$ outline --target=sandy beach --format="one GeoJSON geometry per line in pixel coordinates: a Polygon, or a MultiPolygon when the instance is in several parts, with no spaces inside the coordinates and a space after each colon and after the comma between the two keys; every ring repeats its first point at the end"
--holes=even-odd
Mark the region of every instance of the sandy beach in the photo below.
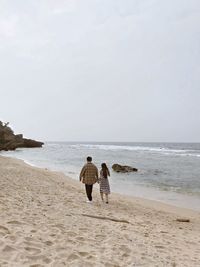
{"type": "Polygon", "coordinates": [[[110,195],[110,203],[107,205],[101,202],[97,184],[93,193],[94,203],[86,203],[86,198],[84,188],[82,184],[65,176],[64,174],[43,169],[32,167],[19,160],[4,157],[0,157],[0,266],[21,266],[39,267],[46,266],[59,267],[64,266],[87,267],[100,266],[113,267],[122,266],[126,267],[131,266],[146,267],[157,266],[177,266],[200,267],[200,213],[190,210],[178,208],[157,202],[114,194],[110,195]],[[176,219],[189,219],[189,222],[180,222],[176,219]]]}

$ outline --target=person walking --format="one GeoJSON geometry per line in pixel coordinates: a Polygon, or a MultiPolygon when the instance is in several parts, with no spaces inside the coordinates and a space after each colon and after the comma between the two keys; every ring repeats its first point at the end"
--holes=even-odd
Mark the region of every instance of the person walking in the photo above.
{"type": "Polygon", "coordinates": [[[99,181],[100,189],[100,193],[102,201],[104,201],[104,195],[105,193],[106,200],[106,204],[108,204],[108,194],[110,194],[110,187],[109,183],[108,176],[110,176],[110,173],[108,168],[106,164],[107,163],[102,163],[101,165],[100,176],[99,180],[97,181],[99,181]]]}
{"type": "Polygon", "coordinates": [[[85,184],[86,193],[88,200],[87,202],[92,202],[92,196],[93,184],[95,184],[98,180],[98,170],[96,166],[92,163],[92,157],[88,156],[87,158],[87,162],[83,167],[80,173],[79,179],[81,180],[79,181],[85,184]]]}

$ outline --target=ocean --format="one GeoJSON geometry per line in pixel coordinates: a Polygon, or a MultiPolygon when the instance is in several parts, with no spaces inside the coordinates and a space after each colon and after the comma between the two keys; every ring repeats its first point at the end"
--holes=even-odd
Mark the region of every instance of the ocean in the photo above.
{"type": "Polygon", "coordinates": [[[111,172],[110,183],[112,192],[154,200],[159,201],[177,206],[188,208],[200,211],[200,143],[137,143],[87,142],[46,142],[43,148],[32,148],[30,149],[22,148],[15,151],[1,152],[0,155],[13,157],[21,159],[34,166],[45,168],[62,172],[74,179],[78,180],[80,171],[85,161],[87,156],[92,156],[95,163],[99,169],[102,162],[106,162],[111,172]],[[129,165],[133,167],[138,168],[138,172],[124,174],[120,173],[115,173],[111,168],[114,163],[129,165]]]}

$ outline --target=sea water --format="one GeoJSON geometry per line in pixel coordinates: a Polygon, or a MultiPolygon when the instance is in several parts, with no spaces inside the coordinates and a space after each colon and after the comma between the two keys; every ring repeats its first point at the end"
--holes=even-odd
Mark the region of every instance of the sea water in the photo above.
{"type": "Polygon", "coordinates": [[[87,156],[92,156],[95,163],[99,169],[102,162],[106,162],[111,172],[110,182],[112,191],[123,194],[164,202],[178,206],[200,210],[200,143],[127,143],[75,142],[46,142],[43,148],[32,148],[30,149],[22,148],[15,151],[1,152],[1,155],[15,157],[23,160],[30,164],[40,167],[63,172],[74,179],[79,180],[79,174],[82,167],[85,162],[87,156]],[[114,172],[111,167],[115,163],[129,165],[133,167],[138,168],[138,172],[122,174],[114,172]]]}

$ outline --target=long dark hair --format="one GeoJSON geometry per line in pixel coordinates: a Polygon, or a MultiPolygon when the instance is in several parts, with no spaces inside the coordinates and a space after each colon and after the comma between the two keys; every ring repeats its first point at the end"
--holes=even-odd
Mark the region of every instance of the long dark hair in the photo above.
{"type": "Polygon", "coordinates": [[[106,164],[107,163],[103,163],[101,164],[103,175],[103,177],[106,178],[111,175],[110,174],[110,173],[108,168],[106,164]]]}

